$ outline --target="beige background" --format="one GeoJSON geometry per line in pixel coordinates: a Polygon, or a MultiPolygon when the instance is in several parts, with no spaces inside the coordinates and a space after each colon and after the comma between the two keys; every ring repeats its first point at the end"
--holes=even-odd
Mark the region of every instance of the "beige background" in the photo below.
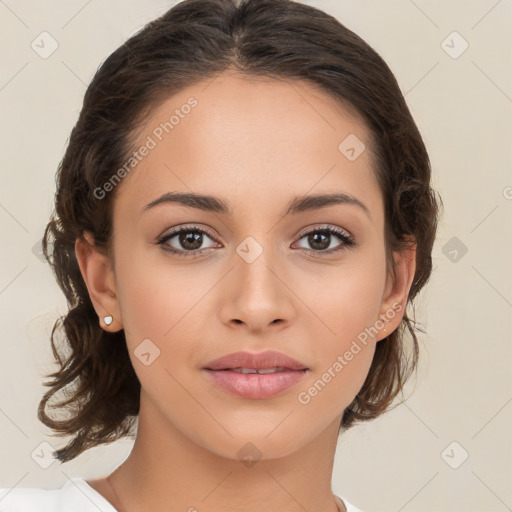
{"type": "MultiPolygon", "coordinates": [[[[512,133],[511,0],[450,1],[426,0],[320,0],[307,2],[334,15],[373,46],[393,69],[429,150],[434,173],[434,185],[444,198],[445,209],[434,252],[434,274],[418,305],[419,318],[428,333],[421,336],[422,360],[417,379],[407,389],[414,392],[408,402],[369,424],[355,427],[339,439],[332,489],[366,511],[430,511],[499,512],[512,509],[512,445],[510,437],[512,414],[511,358],[512,306],[512,208],[511,137],[512,133]],[[456,59],[449,55],[462,49],[465,39],[470,47],[456,59]],[[442,43],[454,30],[464,39],[452,35],[442,43]]],[[[88,451],[72,463],[39,467],[30,454],[47,450],[41,442],[62,446],[36,418],[36,407],[44,390],[41,374],[51,368],[48,335],[56,316],[65,312],[65,301],[48,267],[37,256],[39,243],[52,206],[55,172],[78,114],[85,90],[99,64],[137,28],[167,10],[174,3],[154,0],[83,0],[57,1],[0,0],[0,99],[2,156],[0,198],[0,317],[2,357],[0,361],[0,487],[27,486],[57,488],[72,476],[90,477],[103,475],[117,467],[128,454],[132,441],[128,440],[88,451]],[[58,49],[44,60],[30,46],[44,30],[58,42],[58,49]]]]}

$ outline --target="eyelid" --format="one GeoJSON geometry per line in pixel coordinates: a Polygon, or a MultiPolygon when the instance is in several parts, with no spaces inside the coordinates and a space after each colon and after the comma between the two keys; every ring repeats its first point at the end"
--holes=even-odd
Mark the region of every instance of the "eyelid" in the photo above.
{"type": "Polygon", "coordinates": [[[181,225],[177,227],[172,228],[157,238],[160,239],[166,238],[172,235],[178,234],[184,231],[199,231],[205,232],[208,236],[214,240],[217,238],[209,228],[198,224],[193,224],[189,225],[181,225]]]}
{"type": "Polygon", "coordinates": [[[328,224],[316,224],[309,226],[300,231],[296,237],[301,238],[305,235],[313,231],[328,230],[332,230],[341,232],[348,238],[353,239],[353,236],[346,229],[336,226],[328,224]]]}

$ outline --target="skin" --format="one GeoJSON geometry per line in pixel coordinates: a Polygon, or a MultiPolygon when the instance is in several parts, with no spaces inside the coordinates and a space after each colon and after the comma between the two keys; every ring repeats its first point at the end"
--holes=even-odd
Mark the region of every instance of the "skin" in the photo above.
{"type": "MultiPolygon", "coordinates": [[[[396,279],[386,272],[383,199],[370,162],[370,143],[366,126],[325,93],[299,81],[290,82],[251,77],[225,72],[210,82],[199,83],[166,100],[137,135],[141,145],[156,126],[193,96],[199,103],[115,188],[113,262],[94,248],[92,234],[86,233],[88,244],[77,239],[76,254],[101,326],[112,333],[124,327],[131,360],[142,386],[138,432],[131,455],[107,478],[89,480],[89,484],[121,511],[245,511],[249,502],[268,512],[334,512],[338,509],[331,489],[333,462],[342,414],[365,382],[377,343],[400,325],[404,307],[380,329],[340,372],[307,404],[300,404],[296,395],[312,386],[361,333],[398,304],[405,305],[415,270],[415,247],[395,255],[396,279]],[[256,400],[233,396],[211,384],[201,370],[209,361],[238,350],[259,351],[275,349],[299,360],[310,369],[303,382],[270,399],[256,400]],[[187,258],[168,253],[154,242],[172,228],[192,225],[208,229],[215,236],[203,235],[203,255],[187,258]],[[141,213],[143,206],[168,191],[208,193],[230,202],[233,216],[168,203],[141,213]],[[352,194],[368,207],[370,216],[352,204],[335,205],[284,217],[283,209],[295,196],[336,191],[352,194]],[[324,255],[303,235],[325,225],[341,228],[353,236],[358,245],[324,255]],[[349,161],[337,148],[349,134],[356,134],[367,148],[355,161],[349,161]],[[133,353],[142,340],[149,339],[160,349],[160,356],[146,367],[133,353]],[[235,250],[250,235],[264,252],[249,264],[235,250]],[[237,454],[248,441],[257,447],[262,456],[251,468],[241,463],[237,454]],[[115,319],[109,327],[102,322],[107,313],[115,319]]],[[[186,251],[176,235],[166,246],[186,251]]],[[[331,234],[329,250],[344,243],[331,234]]]]}

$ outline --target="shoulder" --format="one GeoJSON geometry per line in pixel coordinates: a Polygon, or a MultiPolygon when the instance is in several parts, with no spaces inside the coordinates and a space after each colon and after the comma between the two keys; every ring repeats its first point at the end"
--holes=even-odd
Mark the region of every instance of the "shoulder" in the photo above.
{"type": "Polygon", "coordinates": [[[11,489],[5,488],[0,488],[0,511],[5,512],[54,512],[58,511],[67,512],[116,512],[112,505],[96,492],[82,478],[71,478],[59,489],[44,489],[32,487],[16,487],[11,489]]]}
{"type": "Polygon", "coordinates": [[[23,511],[30,512],[44,512],[52,510],[57,510],[62,501],[61,498],[61,490],[48,490],[36,488],[15,488],[11,489],[3,488],[0,491],[0,505],[2,512],[19,512],[23,511]]]}
{"type": "Polygon", "coordinates": [[[336,496],[344,505],[346,509],[346,512],[364,512],[352,504],[345,498],[341,496],[337,495],[336,496]]]}

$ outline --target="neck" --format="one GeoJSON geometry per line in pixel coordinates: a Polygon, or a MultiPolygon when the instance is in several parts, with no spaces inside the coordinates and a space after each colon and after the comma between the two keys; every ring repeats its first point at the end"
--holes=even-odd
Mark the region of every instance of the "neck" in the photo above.
{"type": "Polygon", "coordinates": [[[107,479],[117,499],[116,508],[121,512],[137,512],[150,509],[154,512],[194,511],[198,510],[242,512],[247,511],[247,504],[252,503],[265,512],[275,512],[307,510],[311,512],[336,512],[345,508],[334,499],[331,488],[332,472],[340,418],[336,418],[329,427],[309,444],[286,456],[275,458],[266,457],[256,446],[246,440],[240,440],[240,451],[232,458],[222,456],[203,446],[200,439],[191,439],[165,418],[161,417],[148,397],[142,394],[136,441],[129,456],[107,479]]]}

